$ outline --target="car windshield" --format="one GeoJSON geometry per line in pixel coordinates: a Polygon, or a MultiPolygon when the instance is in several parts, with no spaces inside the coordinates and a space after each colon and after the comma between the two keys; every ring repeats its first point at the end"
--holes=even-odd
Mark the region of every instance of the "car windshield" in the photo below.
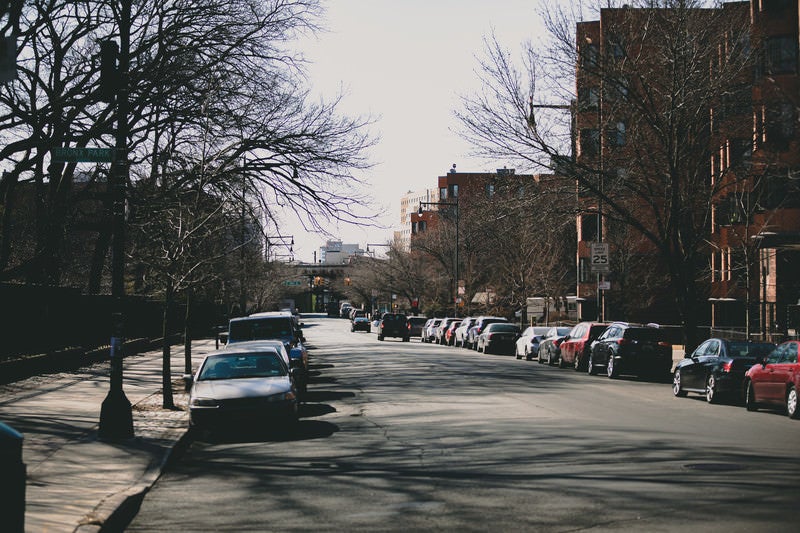
{"type": "Polygon", "coordinates": [[[230,325],[229,340],[233,342],[268,339],[277,339],[289,337],[293,336],[293,329],[291,319],[284,317],[274,317],[270,318],[252,319],[232,321],[230,325]]]}
{"type": "Polygon", "coordinates": [[[406,322],[406,318],[405,315],[396,315],[386,314],[388,315],[384,315],[383,320],[387,322],[398,321],[406,322]]]}
{"type": "Polygon", "coordinates": [[[212,356],[207,359],[198,376],[198,381],[266,377],[275,377],[288,375],[277,353],[271,352],[261,352],[259,353],[241,353],[212,356]]]}
{"type": "Polygon", "coordinates": [[[728,347],[729,355],[733,357],[759,357],[768,355],[775,347],[775,345],[770,343],[760,343],[738,342],[729,342],[728,347]]]}
{"type": "Polygon", "coordinates": [[[641,341],[658,342],[662,340],[664,336],[662,330],[655,328],[629,328],[624,331],[623,337],[632,340],[641,341]]]}
{"type": "Polygon", "coordinates": [[[518,332],[518,328],[516,325],[504,323],[494,323],[487,326],[487,331],[494,332],[518,332]]]}

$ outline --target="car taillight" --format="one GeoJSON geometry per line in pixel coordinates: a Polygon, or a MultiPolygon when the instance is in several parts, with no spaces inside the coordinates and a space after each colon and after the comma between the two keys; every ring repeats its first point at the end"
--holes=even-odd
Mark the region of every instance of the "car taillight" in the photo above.
{"type": "Polygon", "coordinates": [[[733,364],[732,360],[724,363],[723,364],[721,368],[723,372],[728,373],[731,371],[733,364]]]}
{"type": "Polygon", "coordinates": [[[629,339],[621,338],[617,340],[617,344],[620,345],[629,344],[631,341],[629,339]]]}
{"type": "Polygon", "coordinates": [[[673,346],[669,343],[664,341],[660,341],[659,343],[658,341],[658,345],[664,347],[669,347],[673,346]]]}

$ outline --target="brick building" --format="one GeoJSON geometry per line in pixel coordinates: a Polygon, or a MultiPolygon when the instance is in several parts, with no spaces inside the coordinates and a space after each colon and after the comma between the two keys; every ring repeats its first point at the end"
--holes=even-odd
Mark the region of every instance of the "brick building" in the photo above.
{"type": "MultiPolygon", "coordinates": [[[[753,65],[699,109],[700,126],[690,134],[708,139],[707,175],[699,177],[713,194],[707,230],[709,277],[705,280],[711,326],[735,328],[770,336],[775,333],[791,333],[800,326],[791,318],[800,297],[800,195],[796,184],[800,175],[800,150],[798,56],[800,23],[797,0],[752,0],[748,2],[729,2],[716,9],[692,9],[689,27],[706,37],[708,27],[718,28],[719,50],[714,50],[708,65],[709,80],[723,70],[732,54],[756,51],[753,65]],[[740,26],[748,29],[740,33],[733,31],[740,26]]],[[[576,69],[577,102],[574,113],[577,164],[600,169],[601,183],[627,180],[632,175],[641,180],[647,169],[630,164],[649,140],[638,137],[637,116],[643,114],[628,101],[628,92],[637,90],[637,72],[624,72],[627,59],[655,57],[663,43],[648,41],[640,36],[652,10],[601,9],[600,20],[578,23],[575,36],[580,59],[576,69]],[[605,69],[619,69],[620,74],[612,84],[603,74],[605,69]]],[[[586,214],[578,217],[578,276],[579,316],[589,319],[601,314],[613,317],[615,310],[604,307],[613,292],[617,273],[593,273],[590,261],[591,243],[608,239],[613,224],[594,194],[579,192],[586,214]],[[600,292],[598,284],[611,279],[611,293],[600,292]]],[[[650,241],[631,239],[626,244],[636,255],[656,257],[650,241]]],[[[665,301],[651,308],[667,308],[669,303],[665,301]]],[[[659,269],[658,263],[652,260],[649,268],[659,269]]]]}

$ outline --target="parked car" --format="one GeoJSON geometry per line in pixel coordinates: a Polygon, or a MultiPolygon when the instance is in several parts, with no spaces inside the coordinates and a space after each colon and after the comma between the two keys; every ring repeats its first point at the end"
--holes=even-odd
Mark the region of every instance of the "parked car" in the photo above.
{"type": "Polygon", "coordinates": [[[522,333],[515,343],[515,355],[517,359],[524,358],[529,361],[538,356],[540,343],[545,334],[551,329],[549,327],[533,326],[528,326],[522,333]]]}
{"type": "Polygon", "coordinates": [[[677,364],[673,374],[673,394],[680,397],[686,396],[688,392],[703,394],[709,403],[714,403],[723,398],[741,400],[745,372],[759,360],[767,356],[775,347],[774,343],[741,341],[722,338],[711,338],[700,344],[696,349],[677,364]]]}
{"type": "Polygon", "coordinates": [[[492,323],[504,322],[508,322],[506,318],[493,316],[482,316],[477,318],[474,325],[468,330],[467,343],[467,347],[477,351],[477,342],[480,335],[485,327],[492,323]]]}
{"type": "Polygon", "coordinates": [[[244,341],[241,345],[231,347],[208,356],[204,359],[193,380],[189,398],[190,426],[197,428],[216,428],[225,425],[241,424],[245,427],[268,420],[280,427],[294,423],[297,419],[298,408],[296,391],[288,368],[274,347],[258,347],[244,341]]]}
{"type": "Polygon", "coordinates": [[[546,363],[549,365],[555,365],[560,359],[560,345],[572,329],[569,327],[551,327],[540,342],[538,356],[538,362],[541,364],[546,363]]]}
{"type": "Polygon", "coordinates": [[[377,337],[379,341],[383,341],[387,337],[394,337],[401,338],[403,342],[408,342],[410,339],[410,333],[407,318],[405,314],[395,313],[385,313],[382,318],[378,330],[377,337]]]}
{"type": "Polygon", "coordinates": [[[362,331],[369,333],[371,332],[371,324],[369,320],[366,316],[358,316],[353,319],[351,326],[351,332],[362,331]]]}
{"type": "Polygon", "coordinates": [[[449,346],[453,346],[455,341],[455,333],[456,329],[460,326],[462,320],[454,320],[447,328],[444,333],[444,337],[443,344],[449,346]]]}
{"type": "Polygon", "coordinates": [[[563,368],[571,366],[576,370],[582,370],[586,369],[588,360],[590,355],[591,343],[603,333],[609,324],[598,322],[581,322],[574,326],[567,336],[561,343],[559,347],[560,351],[560,356],[558,360],[558,367],[563,368]]]}
{"type": "Polygon", "coordinates": [[[253,314],[248,316],[231,319],[229,323],[227,342],[228,345],[247,341],[269,339],[281,339],[288,349],[295,345],[303,340],[302,330],[295,316],[287,312],[266,312],[253,314]]]}
{"type": "Polygon", "coordinates": [[[434,338],[433,342],[437,344],[445,344],[444,336],[446,331],[452,323],[460,319],[452,317],[447,317],[442,319],[436,328],[434,328],[434,338]]]}
{"type": "Polygon", "coordinates": [[[800,350],[800,341],[792,340],[780,344],[762,360],[751,367],[746,373],[744,386],[745,394],[745,403],[748,410],[753,411],[764,405],[779,406],[784,406],[789,417],[793,419],[800,419],[800,410],[798,410],[798,389],[800,389],[800,361],[798,357],[800,350]]]}
{"type": "Polygon", "coordinates": [[[417,316],[408,317],[408,322],[410,327],[409,331],[410,337],[417,337],[421,338],[424,326],[428,320],[426,317],[417,316]]]}
{"type": "Polygon", "coordinates": [[[494,353],[505,355],[512,355],[515,349],[516,341],[520,335],[520,331],[518,325],[505,322],[492,322],[485,326],[478,337],[477,344],[477,351],[487,354],[494,353]]]}
{"type": "Polygon", "coordinates": [[[465,347],[468,333],[468,330],[473,326],[476,319],[475,317],[467,317],[462,319],[461,323],[455,331],[455,339],[454,346],[465,347]]]}
{"type": "MultiPolygon", "coordinates": [[[[586,368],[590,374],[595,374],[598,367],[605,367],[608,378],[614,378],[622,374],[663,378],[671,374],[672,366],[672,345],[666,341],[665,330],[655,327],[617,322],[608,326],[592,345],[586,368]]],[[[562,357],[564,353],[564,344],[562,344],[562,357]]]]}
{"type": "Polygon", "coordinates": [[[423,332],[421,338],[422,342],[426,342],[431,343],[435,337],[435,328],[441,323],[441,318],[433,318],[428,320],[423,328],[423,332]]]}

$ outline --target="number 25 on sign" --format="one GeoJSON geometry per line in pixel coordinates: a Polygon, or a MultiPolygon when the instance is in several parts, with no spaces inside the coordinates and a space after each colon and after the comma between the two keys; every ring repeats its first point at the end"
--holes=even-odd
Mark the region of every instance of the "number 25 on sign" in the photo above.
{"type": "Polygon", "coordinates": [[[599,242],[591,243],[591,271],[597,273],[604,273],[609,272],[609,248],[608,243],[599,242]]]}

